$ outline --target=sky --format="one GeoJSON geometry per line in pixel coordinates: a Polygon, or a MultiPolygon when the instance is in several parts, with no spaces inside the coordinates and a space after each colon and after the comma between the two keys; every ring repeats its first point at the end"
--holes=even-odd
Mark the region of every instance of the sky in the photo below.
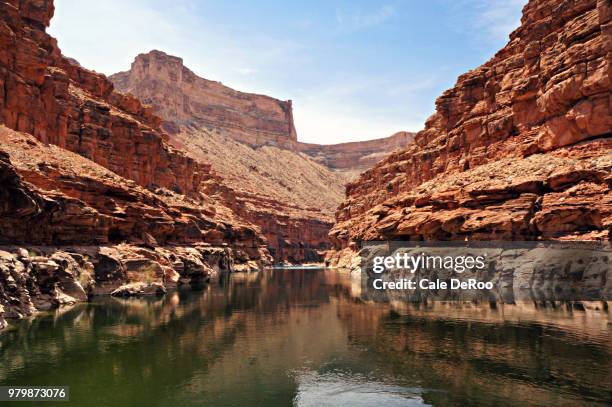
{"type": "Polygon", "coordinates": [[[519,25],[524,0],[411,0],[382,2],[359,0],[266,1],[225,0],[57,0],[55,14],[48,32],[57,38],[64,55],[77,59],[84,67],[109,75],[127,69],[137,54],[157,49],[183,58],[185,65],[200,76],[220,82],[237,90],[264,94],[284,100],[293,99],[294,117],[299,141],[327,144],[385,137],[399,131],[419,131],[433,111],[435,99],[445,90],[453,86],[459,75],[484,63],[507,43],[509,33],[519,25]]]}

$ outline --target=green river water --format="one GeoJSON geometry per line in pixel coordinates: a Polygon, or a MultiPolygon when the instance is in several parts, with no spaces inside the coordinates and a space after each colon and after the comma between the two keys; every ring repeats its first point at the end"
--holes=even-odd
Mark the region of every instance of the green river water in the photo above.
{"type": "MultiPolygon", "coordinates": [[[[178,290],[158,299],[100,299],[14,323],[0,335],[0,385],[70,385],[70,402],[48,403],[60,406],[350,406],[577,405],[609,405],[612,399],[612,326],[607,312],[536,306],[531,303],[513,305],[458,303],[407,304],[403,303],[373,303],[361,299],[359,282],[352,281],[348,275],[332,270],[293,269],[226,276],[198,290],[178,290]]],[[[16,406],[39,405],[43,403],[15,402],[16,406]]]]}

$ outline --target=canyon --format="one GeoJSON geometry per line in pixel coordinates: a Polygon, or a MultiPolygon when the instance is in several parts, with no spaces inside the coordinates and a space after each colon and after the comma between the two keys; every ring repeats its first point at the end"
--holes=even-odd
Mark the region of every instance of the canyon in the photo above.
{"type": "Polygon", "coordinates": [[[0,2],[0,329],[6,325],[5,318],[19,318],[98,295],[158,295],[178,285],[196,285],[223,272],[260,270],[275,263],[293,264],[324,261],[335,267],[356,267],[363,242],[382,240],[612,240],[612,102],[611,98],[612,6],[607,0],[531,0],[524,8],[521,26],[511,34],[507,45],[483,65],[459,77],[455,86],[436,100],[436,110],[419,133],[400,132],[383,139],[333,145],[301,143],[294,124],[292,102],[239,91],[200,77],[183,65],[182,59],[157,51],[138,55],[129,70],[107,77],[87,69],[62,54],[55,39],[45,33],[54,12],[53,0],[0,2]]]}
{"type": "Polygon", "coordinates": [[[110,76],[117,90],[136,97],[151,107],[153,111],[163,119],[162,127],[168,132],[170,144],[186,153],[196,161],[208,163],[224,182],[223,188],[234,196],[232,209],[242,217],[260,228],[267,241],[272,256],[277,262],[300,263],[321,261],[323,253],[330,248],[328,233],[333,223],[333,214],[342,199],[344,183],[394,150],[411,142],[413,133],[401,132],[390,137],[368,141],[330,145],[305,144],[299,141],[294,124],[291,100],[283,101],[267,96],[237,91],[217,82],[201,78],[184,65],[182,58],[155,50],[136,56],[129,71],[120,72],[110,76]]]}
{"type": "MultiPolygon", "coordinates": [[[[87,299],[92,295],[153,295],[182,284],[198,284],[222,272],[259,270],[274,263],[321,261],[324,250],[328,249],[333,210],[340,200],[346,174],[334,171],[300,151],[289,102],[229,90],[220,84],[190,75],[174,56],[166,58],[165,65],[149,62],[165,80],[177,80],[211,91],[182,105],[174,97],[187,100],[178,87],[156,108],[142,103],[136,96],[118,91],[112,81],[62,54],[56,40],[45,32],[54,13],[53,0],[27,1],[15,0],[0,2],[0,328],[5,326],[5,318],[24,318],[36,312],[87,299]],[[160,111],[159,106],[172,107],[174,111],[160,111]]],[[[383,141],[379,149],[395,148],[383,141]]],[[[381,154],[370,148],[363,154],[381,154]]]]}
{"type": "MultiPolygon", "coordinates": [[[[181,58],[156,50],[137,55],[128,70],[107,77],[64,55],[47,31],[54,13],[54,0],[0,0],[0,385],[6,389],[60,384],[74,405],[262,405],[608,405],[611,393],[612,201],[612,0],[526,0],[520,25],[491,60],[463,75],[436,100],[435,111],[418,134],[401,131],[382,139],[327,145],[302,142],[293,114],[299,115],[299,102],[239,91],[190,71],[181,58]]],[[[432,37],[416,26],[413,12],[400,21],[400,5],[367,5],[380,13],[346,14],[334,5],[270,7],[222,6],[228,19],[213,19],[217,5],[205,4],[206,18],[190,20],[199,13],[193,4],[169,4],[175,25],[147,24],[160,11],[159,4],[130,4],[124,20],[101,17],[107,12],[122,13],[123,3],[84,3],[83,11],[57,10],[58,23],[70,15],[98,17],[106,41],[128,27],[139,40],[159,38],[167,45],[175,43],[167,28],[186,34],[184,46],[201,42],[203,55],[227,45],[217,59],[235,53],[233,46],[258,44],[240,36],[249,30],[244,17],[275,25],[275,44],[293,43],[294,29],[316,39],[324,26],[301,11],[316,11],[346,32],[330,50],[341,54],[348,34],[375,46],[376,58],[371,62],[358,44],[349,51],[359,59],[345,70],[324,52],[327,80],[341,79],[324,93],[336,104],[353,82],[352,68],[373,64],[383,72],[357,78],[381,94],[366,98],[372,109],[362,116],[381,118],[381,107],[397,113],[396,99],[408,104],[420,75],[392,83],[394,100],[382,80],[399,68],[409,71],[431,52],[448,52],[451,42],[437,49],[448,21],[433,5],[432,37]],[[209,31],[196,31],[191,23],[218,24],[233,38],[204,38],[209,31]],[[382,38],[398,43],[410,60],[384,54],[382,38]],[[427,37],[416,57],[405,44],[427,37]],[[416,35],[398,35],[407,25],[416,35]],[[374,25],[387,36],[378,38],[374,25]]],[[[73,18],[70,29],[98,54],[103,43],[88,19],[73,18]]],[[[274,64],[295,77],[313,54],[300,42],[295,61],[278,57],[274,64]]],[[[478,3],[459,6],[505,15],[508,5],[478,3]]],[[[489,30],[481,21],[458,21],[455,14],[451,28],[489,30]]],[[[266,49],[247,49],[255,59],[288,54],[266,49]]],[[[340,111],[360,111],[357,99],[340,111]]],[[[132,48],[127,37],[113,52],[132,48]]],[[[62,7],[79,7],[81,3],[62,2],[62,7]]]]}
{"type": "Polygon", "coordinates": [[[524,8],[520,27],[513,32],[507,45],[485,64],[459,77],[455,86],[437,99],[436,110],[410,147],[393,153],[347,185],[346,198],[336,213],[336,223],[330,234],[335,248],[328,255],[328,264],[351,267],[358,263],[358,252],[362,242],[380,240],[609,240],[612,236],[612,138],[612,4],[605,0],[556,1],[532,0],[524,8]]]}

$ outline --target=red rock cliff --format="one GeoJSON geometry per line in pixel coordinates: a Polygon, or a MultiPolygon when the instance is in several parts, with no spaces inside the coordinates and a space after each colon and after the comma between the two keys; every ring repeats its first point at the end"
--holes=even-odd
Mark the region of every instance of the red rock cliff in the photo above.
{"type": "Polygon", "coordinates": [[[310,156],[316,161],[345,175],[348,180],[355,177],[365,170],[369,169],[395,150],[405,148],[413,142],[415,133],[401,131],[388,137],[371,140],[328,145],[324,145],[305,143],[298,143],[298,150],[310,156]]]}
{"type": "Polygon", "coordinates": [[[44,32],[53,13],[53,2],[41,0],[0,1],[0,329],[6,326],[5,318],[20,318],[64,304],[87,300],[88,296],[97,294],[132,295],[159,295],[169,287],[201,281],[222,270],[253,270],[270,263],[265,241],[258,228],[243,220],[231,210],[222,196],[212,197],[205,192],[220,181],[207,164],[196,161],[166,144],[167,136],[159,130],[160,120],[134,98],[115,92],[112,85],[104,76],[88,71],[61,54],[54,40],[44,32]]]}
{"type": "Polygon", "coordinates": [[[152,103],[156,111],[166,120],[168,130],[175,131],[182,127],[213,127],[222,132],[231,132],[233,138],[252,146],[275,145],[290,147],[298,140],[293,121],[291,101],[281,101],[267,96],[240,92],[227,87],[218,82],[208,80],[200,77],[184,66],[183,59],[154,50],[146,54],[141,54],[136,57],[129,71],[114,74],[110,77],[120,91],[137,95],[146,103],[152,103]]]}
{"type": "Polygon", "coordinates": [[[113,84],[102,75],[84,69],[62,55],[54,39],[44,32],[53,13],[53,1],[9,1],[0,3],[2,22],[0,29],[0,120],[10,128],[32,134],[43,142],[52,143],[80,154],[124,177],[132,179],[144,186],[160,186],[186,193],[196,193],[202,175],[198,166],[184,155],[168,146],[164,141],[164,135],[159,132],[160,119],[134,98],[114,91],[113,84]]]}
{"type": "Polygon", "coordinates": [[[246,250],[253,259],[262,259],[260,248],[264,241],[253,226],[240,220],[222,200],[215,200],[203,193],[207,184],[219,182],[208,164],[197,162],[168,144],[166,135],[159,130],[161,120],[135,98],[115,91],[112,83],[104,76],[87,70],[62,55],[54,39],[45,32],[53,13],[53,1],[0,1],[0,124],[23,133],[13,132],[3,126],[0,130],[0,153],[7,154],[2,170],[9,175],[12,193],[0,195],[0,243],[55,245],[70,244],[104,244],[125,241],[139,243],[147,241],[151,244],[208,242],[214,244],[229,244],[246,250]],[[71,167],[80,168],[82,172],[73,171],[71,167]]]}
{"type": "Polygon", "coordinates": [[[612,131],[611,77],[612,69],[612,5],[609,0],[532,0],[524,8],[521,26],[511,34],[509,43],[487,63],[459,77],[455,87],[445,92],[436,102],[436,113],[428,119],[425,129],[418,133],[412,147],[393,154],[346,187],[346,199],[336,212],[337,223],[330,234],[337,250],[371,239],[467,239],[609,238],[612,221],[612,198],[610,192],[612,160],[610,135],[612,131]]]}

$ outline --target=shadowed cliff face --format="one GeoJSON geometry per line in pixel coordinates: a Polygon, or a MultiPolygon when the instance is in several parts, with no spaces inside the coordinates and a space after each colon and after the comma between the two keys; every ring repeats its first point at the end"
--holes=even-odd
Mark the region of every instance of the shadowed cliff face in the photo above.
{"type": "Polygon", "coordinates": [[[169,131],[171,143],[197,161],[209,163],[223,181],[223,185],[209,184],[208,194],[232,196],[230,207],[248,222],[258,225],[268,241],[269,249],[278,262],[302,263],[322,260],[321,253],[330,247],[328,234],[333,222],[333,214],[341,200],[345,182],[370,166],[395,149],[412,141],[412,133],[401,133],[384,139],[327,146],[301,143],[297,141],[290,101],[285,102],[266,96],[240,92],[197,76],[183,65],[182,59],[157,51],[137,55],[129,71],[115,74],[110,77],[119,90],[132,94],[151,106],[164,120],[163,127],[169,131]]]}
{"type": "Polygon", "coordinates": [[[445,92],[436,102],[436,113],[428,119],[425,130],[418,133],[412,147],[395,153],[347,185],[346,198],[336,213],[337,223],[330,234],[336,249],[355,248],[358,241],[381,239],[536,239],[540,238],[609,239],[612,225],[612,196],[610,192],[612,161],[611,61],[612,43],[612,5],[606,0],[553,1],[547,0],[532,0],[524,8],[521,26],[511,34],[509,43],[487,63],[459,77],[455,87],[445,92]]]}

